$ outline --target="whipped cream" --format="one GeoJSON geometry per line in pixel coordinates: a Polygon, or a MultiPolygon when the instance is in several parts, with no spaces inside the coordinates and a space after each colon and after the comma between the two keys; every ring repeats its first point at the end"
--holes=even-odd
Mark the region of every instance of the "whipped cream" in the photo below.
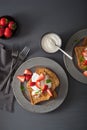
{"type": "MultiPolygon", "coordinates": [[[[51,88],[52,84],[51,82],[48,83],[46,82],[49,78],[48,74],[47,76],[46,74],[44,79],[40,81],[40,86],[43,87],[44,85],[48,85],[48,88],[51,88]]],[[[42,92],[42,90],[35,85],[33,86],[32,87],[33,91],[32,92],[32,96],[36,95],[40,95],[42,92]]],[[[31,77],[32,82],[36,82],[38,79],[40,75],[35,72],[34,74],[33,72],[32,79],[31,77]]]]}
{"type": "Polygon", "coordinates": [[[36,82],[39,77],[40,76],[36,73],[33,73],[32,78],[32,82],[36,82]]]}

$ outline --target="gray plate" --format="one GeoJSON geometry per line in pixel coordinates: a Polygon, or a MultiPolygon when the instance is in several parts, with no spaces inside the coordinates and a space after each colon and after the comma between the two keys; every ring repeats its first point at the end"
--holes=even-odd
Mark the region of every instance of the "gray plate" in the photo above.
{"type": "Polygon", "coordinates": [[[48,58],[40,57],[35,57],[37,58],[33,58],[28,60],[21,65],[16,72],[13,79],[12,85],[14,94],[19,104],[25,109],[32,112],[43,113],[49,112],[52,111],[60,106],[63,102],[67,94],[68,90],[68,80],[65,72],[61,66],[59,64],[52,60],[48,58]],[[22,92],[20,88],[20,83],[16,77],[18,75],[23,74],[23,73],[26,68],[30,68],[31,69],[37,66],[42,66],[47,67],[55,72],[58,76],[60,80],[60,84],[58,92],[58,98],[47,101],[41,104],[35,105],[31,105],[31,104],[25,97],[22,92]]]}
{"type": "Polygon", "coordinates": [[[74,47],[79,45],[80,44],[82,39],[86,36],[87,36],[87,29],[86,29],[79,31],[74,34],[69,40],[66,46],[65,51],[74,58],[73,59],[72,61],[69,59],[64,55],[63,54],[64,61],[66,68],[72,77],[81,82],[82,83],[83,83],[87,84],[87,76],[86,78],[78,68],[75,60],[77,60],[75,58],[74,47]]]}

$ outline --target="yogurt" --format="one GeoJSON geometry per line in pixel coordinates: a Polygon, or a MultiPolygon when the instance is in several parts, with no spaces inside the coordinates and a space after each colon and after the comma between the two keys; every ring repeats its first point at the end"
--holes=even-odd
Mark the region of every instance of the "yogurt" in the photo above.
{"type": "Polygon", "coordinates": [[[41,44],[43,50],[49,53],[54,53],[60,49],[58,48],[61,47],[62,43],[61,39],[57,34],[53,33],[49,33],[47,34],[42,37],[41,44]],[[56,46],[57,44],[58,46],[58,47],[56,46]],[[55,46],[55,44],[56,44],[56,45],[55,46]]]}

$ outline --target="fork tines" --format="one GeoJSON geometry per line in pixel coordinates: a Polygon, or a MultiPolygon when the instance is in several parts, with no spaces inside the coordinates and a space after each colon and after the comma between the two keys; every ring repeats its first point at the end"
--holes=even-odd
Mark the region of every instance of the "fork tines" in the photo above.
{"type": "Polygon", "coordinates": [[[30,50],[30,48],[26,46],[25,46],[23,50],[22,50],[20,54],[19,52],[19,58],[22,60],[24,60],[28,54],[30,50]]]}

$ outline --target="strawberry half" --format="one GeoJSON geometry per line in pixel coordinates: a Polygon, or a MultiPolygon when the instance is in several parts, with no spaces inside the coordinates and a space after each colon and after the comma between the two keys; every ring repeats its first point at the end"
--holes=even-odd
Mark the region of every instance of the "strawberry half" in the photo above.
{"type": "Polygon", "coordinates": [[[36,82],[29,82],[29,86],[33,86],[36,85],[36,82]]]}
{"type": "Polygon", "coordinates": [[[84,70],[83,75],[87,77],[87,71],[85,71],[84,70]]]}
{"type": "Polygon", "coordinates": [[[83,63],[83,65],[87,65],[87,60],[84,60],[83,63]]]}
{"type": "Polygon", "coordinates": [[[45,77],[44,74],[41,73],[38,79],[36,80],[39,81],[44,80],[45,77]]]}
{"type": "Polygon", "coordinates": [[[83,51],[82,54],[84,57],[87,57],[87,52],[85,51],[83,51]]]}
{"type": "Polygon", "coordinates": [[[42,92],[44,92],[48,89],[48,85],[44,85],[42,89],[42,92]]]}
{"type": "Polygon", "coordinates": [[[24,72],[25,76],[27,74],[28,75],[32,75],[32,74],[31,70],[27,69],[25,69],[24,72]]]}
{"type": "Polygon", "coordinates": [[[48,88],[47,90],[48,94],[52,97],[53,95],[50,89],[48,88]]]}
{"type": "Polygon", "coordinates": [[[40,82],[38,80],[36,83],[37,88],[40,88],[40,82]]]}
{"type": "Polygon", "coordinates": [[[21,81],[19,82],[24,82],[25,80],[25,76],[23,75],[18,75],[17,78],[21,81]]]}
{"type": "Polygon", "coordinates": [[[25,75],[23,76],[25,76],[25,80],[28,81],[31,79],[31,75],[27,74],[25,75]]]}

